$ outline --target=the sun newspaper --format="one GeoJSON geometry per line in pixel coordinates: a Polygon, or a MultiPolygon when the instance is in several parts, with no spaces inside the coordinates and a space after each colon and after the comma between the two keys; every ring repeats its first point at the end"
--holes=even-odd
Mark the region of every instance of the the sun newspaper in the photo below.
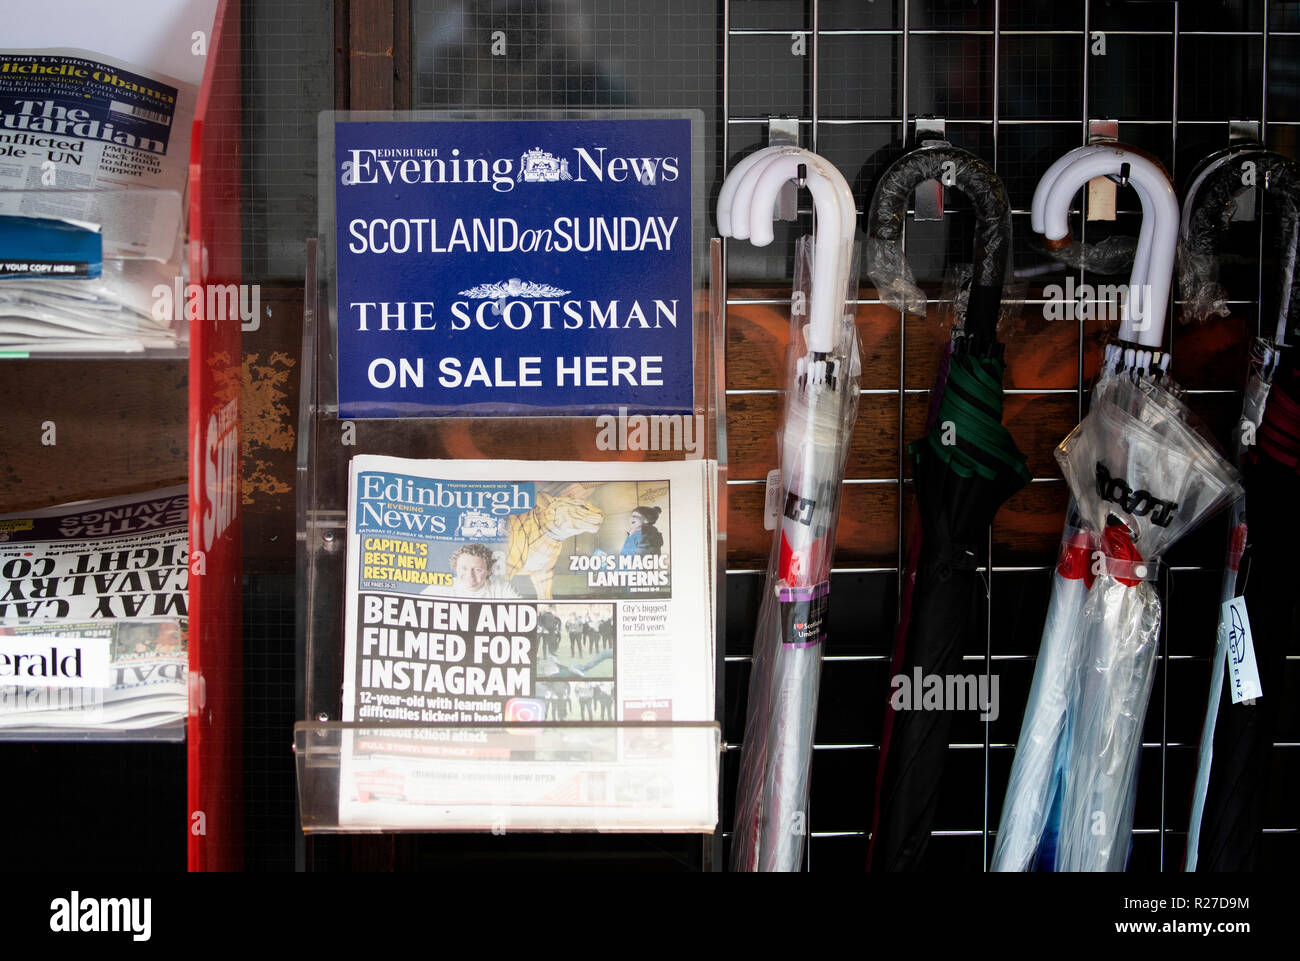
{"type": "Polygon", "coordinates": [[[181,738],[187,709],[187,615],[188,590],[187,491],[183,486],[134,495],[68,504],[33,512],[0,516],[0,729],[3,733],[150,730],[150,736],[181,738]]]}
{"type": "Polygon", "coordinates": [[[342,720],[375,725],[345,730],[341,755],[340,824],[469,829],[533,829],[597,825],[607,829],[710,828],[716,817],[716,757],[699,748],[710,732],[664,725],[714,721],[714,515],[716,461],[612,463],[501,461],[426,461],[360,455],[351,461],[342,720]],[[658,726],[613,726],[618,722],[659,722],[658,726]]]}

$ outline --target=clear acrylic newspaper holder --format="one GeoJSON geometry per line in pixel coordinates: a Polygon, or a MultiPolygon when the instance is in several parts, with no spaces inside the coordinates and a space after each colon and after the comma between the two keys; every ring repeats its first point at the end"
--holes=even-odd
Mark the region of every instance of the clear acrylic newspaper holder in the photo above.
{"type": "Polygon", "coordinates": [[[102,269],[99,277],[49,275],[23,278],[0,276],[0,320],[21,320],[41,325],[41,333],[15,337],[0,329],[0,359],[182,359],[188,356],[189,323],[201,309],[209,316],[210,289],[220,302],[214,308],[239,310],[239,293],[228,303],[224,287],[191,288],[185,256],[186,200],[179,191],[134,187],[87,190],[52,189],[0,190],[0,215],[16,215],[67,220],[82,223],[124,222],[139,233],[133,236],[102,234],[102,269]],[[41,290],[45,279],[60,281],[56,289],[41,290]]]}
{"type": "Polygon", "coordinates": [[[379,832],[401,830],[422,831],[708,833],[715,830],[718,812],[715,793],[682,789],[683,785],[717,783],[720,754],[720,729],[716,722],[589,724],[571,722],[542,725],[517,723],[488,726],[378,726],[317,723],[295,725],[295,744],[304,832],[379,832]],[[340,789],[353,784],[360,796],[347,817],[340,819],[340,789]],[[419,765],[393,765],[393,756],[420,756],[419,765]]]}
{"type": "MultiPolygon", "coordinates": [[[[726,548],[726,488],[723,305],[720,285],[720,243],[705,240],[701,130],[693,127],[692,280],[693,421],[700,426],[693,450],[601,450],[598,414],[474,416],[475,410],[424,412],[424,416],[349,420],[338,416],[335,259],[332,187],[322,189],[321,240],[308,240],[298,475],[300,721],[293,733],[303,831],[310,833],[444,832],[448,831],[706,833],[704,864],[714,864],[719,856],[723,586],[726,548]],[[358,454],[385,454],[411,458],[613,462],[709,459],[717,462],[716,488],[709,503],[714,531],[706,568],[711,570],[713,717],[664,720],[652,711],[624,711],[621,720],[570,719],[489,724],[341,722],[349,462],[358,454]]],[[[322,114],[321,170],[333,170],[333,124],[353,120],[520,119],[516,113],[439,114],[417,113],[322,114]]],[[[546,119],[614,119],[665,114],[605,111],[547,115],[546,119]]]]}

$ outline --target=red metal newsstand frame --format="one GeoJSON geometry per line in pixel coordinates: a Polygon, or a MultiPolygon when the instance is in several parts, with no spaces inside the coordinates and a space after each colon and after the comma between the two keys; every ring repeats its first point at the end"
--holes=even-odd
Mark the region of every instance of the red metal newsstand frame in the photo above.
{"type": "MultiPolygon", "coordinates": [[[[203,317],[190,321],[189,388],[189,537],[191,556],[189,607],[190,704],[187,737],[188,791],[188,867],[190,871],[237,870],[242,866],[242,661],[239,421],[241,358],[240,320],[203,317]]],[[[241,171],[240,8],[238,0],[223,0],[216,13],[193,127],[188,188],[188,256],[191,283],[207,285],[241,284],[241,171]]]]}

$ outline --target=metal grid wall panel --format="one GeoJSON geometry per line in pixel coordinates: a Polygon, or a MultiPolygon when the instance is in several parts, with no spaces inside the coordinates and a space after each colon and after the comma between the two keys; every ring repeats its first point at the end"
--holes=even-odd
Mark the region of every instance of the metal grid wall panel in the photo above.
{"type": "MultiPolygon", "coordinates": [[[[1198,159],[1227,143],[1229,120],[1260,121],[1268,146],[1294,156],[1298,87],[1282,54],[1298,52],[1294,7],[1257,0],[1219,4],[1193,20],[1185,3],[874,2],[732,0],[726,6],[725,156],[727,168],[766,140],[770,118],[797,115],[803,144],[831,158],[848,177],[862,212],[883,167],[913,143],[916,116],[943,117],[948,140],[993,161],[1012,199],[1016,306],[1002,322],[1008,360],[1006,421],[1028,457],[1035,480],[1003,508],[991,530],[984,640],[965,654],[967,671],[998,676],[999,715],[982,723],[972,711],[955,722],[927,867],[980,871],[988,862],[1037,652],[1067,493],[1050,452],[1081,417],[1108,324],[1101,321],[1048,321],[1043,310],[1045,285],[1101,280],[1048,259],[1029,228],[1029,204],[1038,178],[1052,160],[1086,140],[1090,119],[1119,120],[1119,137],[1159,156],[1179,187],[1198,159]]],[[[907,224],[909,262],[932,298],[927,318],[902,317],[862,287],[858,323],[864,347],[864,393],[846,482],[813,770],[809,868],[861,867],[865,860],[897,608],[898,572],[914,507],[905,445],[922,434],[929,390],[953,311],[941,299],[952,265],[970,261],[973,224],[964,198],[949,190],[943,221],[907,224]]],[[[760,253],[742,242],[729,244],[729,295],[732,506],[728,638],[728,802],[733,800],[753,626],[770,535],[760,525],[764,478],[775,460],[774,431],[781,406],[772,373],[781,348],[763,341],[786,312],[795,240],[812,227],[806,198],[798,223],[778,225],[776,244],[760,253]]],[[[1226,526],[1220,517],[1174,548],[1160,583],[1165,619],[1159,669],[1145,726],[1131,870],[1177,870],[1181,864],[1214,632],[1226,526]]],[[[1175,375],[1190,389],[1192,405],[1223,443],[1240,407],[1246,345],[1258,326],[1261,280],[1267,273],[1259,222],[1236,226],[1224,257],[1234,316],[1198,327],[1171,320],[1175,375]]],[[[1279,731],[1268,830],[1275,865],[1296,854],[1300,711],[1288,708],[1279,731]]],[[[1115,222],[1076,222],[1075,235],[1090,241],[1137,231],[1137,196],[1121,189],[1115,222]]],[[[1291,650],[1287,671],[1300,671],[1300,651],[1291,650]]]]}

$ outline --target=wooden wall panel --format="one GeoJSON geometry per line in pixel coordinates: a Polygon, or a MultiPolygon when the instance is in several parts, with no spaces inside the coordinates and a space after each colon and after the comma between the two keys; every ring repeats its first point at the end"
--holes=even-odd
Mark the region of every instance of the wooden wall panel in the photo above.
{"type": "Polygon", "coordinates": [[[51,360],[5,361],[0,369],[0,443],[0,514],[90,498],[104,497],[187,483],[187,366],[185,361],[105,360],[90,362],[51,360]],[[52,444],[42,442],[50,437],[47,425],[53,425],[52,444]]]}
{"type": "MultiPolygon", "coordinates": [[[[994,563],[1001,565],[1048,565],[1054,562],[1068,496],[1052,452],[1078,422],[1080,337],[1086,389],[1096,375],[1103,342],[1115,323],[1102,319],[1045,319],[1042,288],[1027,291],[1023,306],[1005,311],[1000,331],[1006,352],[1005,398],[1004,421],[1024,454],[1035,482],[1004,504],[993,529],[994,563]]],[[[935,375],[951,321],[951,309],[935,304],[926,318],[907,317],[904,330],[899,313],[881,304],[859,303],[856,319],[863,355],[863,393],[846,469],[846,479],[896,481],[899,469],[899,347],[904,355],[903,440],[910,442],[922,436],[935,375]]],[[[731,288],[727,319],[728,453],[732,481],[761,481],[777,463],[776,431],[779,424],[789,328],[788,289],[731,288]]],[[[1188,403],[1220,445],[1226,445],[1238,415],[1250,324],[1246,318],[1233,317],[1174,327],[1174,374],[1189,391],[1188,403]]],[[[837,566],[894,565],[897,561],[899,488],[894,484],[846,485],[837,543],[837,566]]],[[[729,521],[729,564],[740,569],[765,562],[771,534],[761,528],[763,485],[734,484],[729,521]]],[[[904,486],[901,499],[906,516],[913,510],[910,484],[904,486]]],[[[863,302],[878,298],[875,289],[864,286],[858,295],[863,302]]],[[[904,478],[910,478],[910,466],[904,458],[904,478]]]]}

